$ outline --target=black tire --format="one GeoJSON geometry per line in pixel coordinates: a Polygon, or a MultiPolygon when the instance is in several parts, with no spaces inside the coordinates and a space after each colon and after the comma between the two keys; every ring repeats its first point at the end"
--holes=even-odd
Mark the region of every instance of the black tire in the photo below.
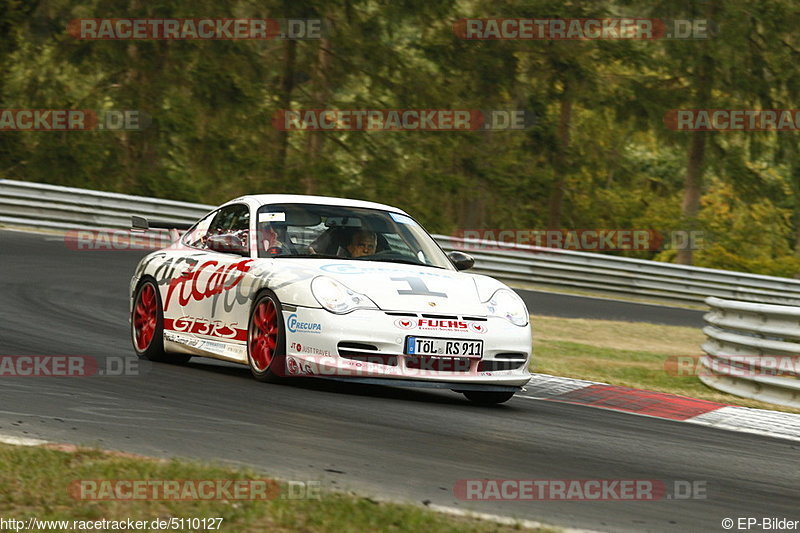
{"type": "Polygon", "coordinates": [[[264,290],[255,299],[252,306],[248,322],[247,357],[249,367],[254,378],[262,382],[279,382],[286,374],[285,329],[280,301],[272,291],[264,290]],[[265,316],[258,316],[258,309],[264,305],[264,311],[268,316],[270,306],[274,311],[274,322],[272,322],[273,331],[263,323],[265,316]],[[265,347],[269,346],[269,338],[274,335],[274,346],[269,357],[264,352],[265,347]],[[261,342],[267,343],[262,346],[261,342]]]}
{"type": "Polygon", "coordinates": [[[139,357],[148,360],[158,362],[165,362],[175,364],[182,364],[188,362],[192,356],[188,354],[177,354],[169,353],[164,350],[163,333],[163,308],[158,287],[154,279],[145,277],[140,283],[135,293],[131,317],[131,331],[133,347],[139,357]],[[155,314],[155,323],[148,326],[147,331],[152,327],[152,337],[149,333],[143,336],[144,330],[142,326],[143,315],[137,307],[141,304],[149,309],[148,315],[155,314]],[[149,301],[142,301],[143,297],[149,301]]]}
{"type": "Polygon", "coordinates": [[[509,400],[514,396],[515,392],[498,392],[476,391],[462,391],[468,400],[477,405],[486,406],[501,404],[509,400]]]}

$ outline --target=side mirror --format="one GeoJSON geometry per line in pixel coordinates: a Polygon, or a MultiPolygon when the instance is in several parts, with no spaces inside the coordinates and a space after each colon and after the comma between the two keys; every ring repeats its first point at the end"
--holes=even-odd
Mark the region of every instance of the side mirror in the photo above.
{"type": "Polygon", "coordinates": [[[228,234],[210,235],[206,237],[206,247],[210,250],[223,253],[230,253],[240,255],[246,257],[250,257],[250,249],[237,234],[228,234]]]}
{"type": "Polygon", "coordinates": [[[474,267],[474,258],[471,256],[465,253],[457,251],[453,251],[447,254],[447,256],[454,265],[459,271],[468,269],[474,267]]]}

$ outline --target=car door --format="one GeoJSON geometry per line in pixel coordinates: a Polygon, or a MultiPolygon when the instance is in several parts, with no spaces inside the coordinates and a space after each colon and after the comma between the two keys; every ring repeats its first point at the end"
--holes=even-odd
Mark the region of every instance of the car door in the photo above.
{"type": "Polygon", "coordinates": [[[205,236],[192,244],[204,251],[203,258],[189,274],[184,291],[183,317],[179,326],[198,339],[198,348],[218,357],[240,361],[246,357],[245,345],[247,337],[247,326],[238,307],[242,305],[237,297],[244,274],[249,271],[253,262],[251,240],[251,217],[249,205],[236,203],[220,208],[209,225],[205,236]],[[229,243],[242,244],[246,251],[238,254],[234,249],[220,248],[214,244],[214,237],[227,239],[229,243]]]}
{"type": "Polygon", "coordinates": [[[180,246],[164,251],[161,263],[153,273],[159,283],[163,305],[164,331],[166,339],[197,349],[198,344],[191,332],[193,325],[187,314],[186,308],[189,300],[192,296],[192,284],[194,273],[205,260],[206,255],[205,242],[211,222],[216,218],[216,210],[203,218],[180,239],[180,246]]]}

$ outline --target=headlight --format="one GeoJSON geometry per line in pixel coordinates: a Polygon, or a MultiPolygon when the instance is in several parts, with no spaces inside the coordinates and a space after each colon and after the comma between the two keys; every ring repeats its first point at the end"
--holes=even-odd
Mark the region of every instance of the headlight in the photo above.
{"type": "Polygon", "coordinates": [[[524,303],[519,296],[512,291],[507,289],[498,289],[487,302],[484,303],[490,316],[495,316],[504,318],[518,326],[527,326],[529,318],[528,313],[524,303]]]}
{"type": "Polygon", "coordinates": [[[378,309],[377,305],[367,296],[354,291],[350,289],[341,283],[331,278],[323,276],[319,276],[312,281],[311,286],[312,294],[322,307],[331,312],[338,314],[343,314],[348,313],[356,309],[378,309]]]}

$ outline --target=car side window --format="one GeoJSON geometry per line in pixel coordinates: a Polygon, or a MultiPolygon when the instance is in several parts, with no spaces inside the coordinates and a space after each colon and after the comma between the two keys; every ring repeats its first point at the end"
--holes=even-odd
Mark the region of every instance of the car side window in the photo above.
{"type": "Polygon", "coordinates": [[[217,214],[216,210],[202,219],[192,228],[185,234],[182,240],[183,244],[190,247],[199,248],[205,248],[205,239],[212,221],[214,220],[217,214]]]}
{"type": "Polygon", "coordinates": [[[240,239],[243,244],[248,245],[250,216],[249,207],[243,204],[234,204],[222,208],[211,214],[196,225],[184,238],[184,243],[189,246],[197,248],[206,249],[206,240],[209,235],[234,234],[240,239]]]}
{"type": "Polygon", "coordinates": [[[208,228],[208,235],[220,235],[224,234],[237,236],[244,246],[249,248],[250,211],[248,206],[243,204],[234,204],[220,209],[208,228]]]}
{"type": "Polygon", "coordinates": [[[223,208],[219,210],[211,223],[209,227],[208,233],[212,234],[233,233],[241,231],[249,231],[249,222],[250,218],[248,205],[240,204],[234,204],[223,208]]]}

